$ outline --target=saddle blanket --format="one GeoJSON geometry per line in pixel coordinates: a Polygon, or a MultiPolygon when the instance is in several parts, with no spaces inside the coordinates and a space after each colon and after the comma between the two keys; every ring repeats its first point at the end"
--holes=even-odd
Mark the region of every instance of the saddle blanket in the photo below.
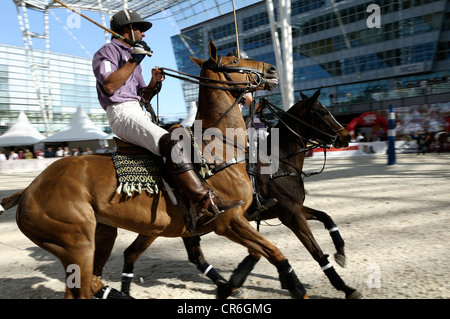
{"type": "Polygon", "coordinates": [[[161,172],[163,165],[162,158],[155,156],[150,153],[138,154],[123,154],[113,153],[112,158],[116,171],[119,184],[116,190],[116,194],[125,193],[130,196],[136,191],[140,194],[142,190],[144,190],[151,194],[158,193],[162,186],[161,172]]]}

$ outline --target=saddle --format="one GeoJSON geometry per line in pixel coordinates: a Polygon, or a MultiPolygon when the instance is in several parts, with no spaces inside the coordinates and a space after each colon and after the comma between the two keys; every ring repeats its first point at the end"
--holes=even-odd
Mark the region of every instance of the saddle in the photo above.
{"type": "Polygon", "coordinates": [[[124,141],[116,137],[113,137],[116,147],[116,152],[120,154],[129,155],[145,154],[150,153],[150,154],[152,153],[148,150],[139,146],[124,141]]]}
{"type": "MultiPolygon", "coordinates": [[[[166,191],[172,203],[177,206],[183,217],[185,223],[188,229],[192,234],[196,234],[197,216],[194,205],[191,207],[189,199],[175,186],[165,169],[162,157],[156,155],[144,148],[124,141],[118,138],[114,137],[114,141],[116,145],[116,152],[111,156],[115,167],[119,184],[116,190],[117,195],[126,194],[130,199],[136,191],[140,194],[142,190],[146,190],[150,194],[158,193],[161,190],[166,191]]],[[[199,168],[194,165],[195,169],[199,168]]]]}

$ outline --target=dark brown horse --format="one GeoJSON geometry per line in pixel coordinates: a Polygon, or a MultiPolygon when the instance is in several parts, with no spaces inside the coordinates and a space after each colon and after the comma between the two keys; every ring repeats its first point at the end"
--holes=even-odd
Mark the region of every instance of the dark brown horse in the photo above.
{"type": "MultiPolygon", "coordinates": [[[[56,161],[35,178],[25,190],[3,200],[2,204],[6,210],[18,204],[16,221],[21,231],[37,245],[53,254],[61,261],[68,279],[65,298],[89,298],[93,295],[100,297],[121,297],[120,293],[102,285],[101,278],[102,270],[110,255],[117,233],[117,228],[122,228],[147,236],[152,241],[158,237],[180,237],[192,235],[178,209],[170,200],[167,192],[134,194],[130,197],[116,193],[118,182],[111,157],[89,155],[77,157],[69,157],[56,161]]],[[[265,89],[272,90],[277,84],[278,73],[272,65],[256,61],[217,56],[216,47],[210,41],[209,50],[210,57],[208,61],[195,60],[202,68],[200,81],[205,85],[200,87],[198,113],[204,128],[215,126],[226,137],[226,128],[234,128],[246,139],[245,124],[239,110],[234,102],[238,98],[242,97],[244,92],[265,89]]],[[[199,226],[199,233],[215,232],[246,247],[256,255],[265,257],[276,266],[283,286],[288,289],[293,297],[302,298],[307,297],[305,289],[280,250],[255,230],[243,216],[252,199],[252,187],[246,171],[245,163],[238,163],[224,169],[208,179],[208,183],[218,196],[232,199],[239,198],[245,201],[244,205],[227,211],[208,224],[199,226]]],[[[226,154],[216,151],[215,158],[226,160],[226,154]]]]}
{"type": "MultiPolygon", "coordinates": [[[[280,159],[279,170],[271,176],[267,174],[261,175],[260,188],[263,197],[274,197],[278,199],[278,204],[257,216],[261,220],[276,218],[293,231],[323,270],[335,288],[344,292],[347,298],[362,298],[359,292],[345,284],[328,261],[315,239],[308,225],[307,220],[320,220],[329,231],[337,251],[335,258],[339,265],[344,266],[345,262],[344,242],[335,224],[329,215],[324,212],[315,210],[303,205],[305,194],[302,176],[303,163],[308,142],[312,142],[315,146],[324,146],[333,144],[337,148],[348,146],[349,136],[347,131],[340,125],[323,105],[317,101],[320,89],[310,98],[302,94],[302,100],[289,109],[287,113],[283,115],[275,128],[279,133],[279,153],[280,159]]],[[[200,245],[200,236],[183,238],[190,261],[196,265],[199,270],[210,278],[218,287],[218,298],[226,297],[242,285],[252,269],[261,257],[258,253],[250,253],[237,268],[228,282],[207,262],[203,255],[200,245]]],[[[146,235],[139,235],[136,239],[124,252],[124,264],[122,282],[122,292],[128,294],[135,262],[154,240],[146,235]]],[[[255,217],[246,215],[247,220],[255,221],[255,217]]],[[[269,134],[268,141],[272,140],[269,134]]]]}

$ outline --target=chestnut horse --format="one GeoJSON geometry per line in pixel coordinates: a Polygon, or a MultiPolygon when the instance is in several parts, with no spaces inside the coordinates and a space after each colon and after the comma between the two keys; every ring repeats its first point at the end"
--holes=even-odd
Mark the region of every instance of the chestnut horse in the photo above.
{"type": "MultiPolygon", "coordinates": [[[[102,270],[110,255],[117,233],[117,228],[122,228],[147,236],[153,240],[160,236],[169,237],[192,236],[179,210],[171,201],[167,192],[134,194],[130,198],[125,194],[117,195],[118,180],[112,159],[108,156],[89,155],[77,157],[67,157],[53,163],[34,179],[26,189],[2,201],[5,210],[18,205],[16,219],[19,229],[37,245],[56,256],[63,265],[67,280],[65,298],[120,297],[119,292],[109,287],[105,287],[101,281],[102,270]],[[78,280],[70,282],[75,274],[78,280]],[[78,268],[78,273],[72,273],[78,268]]],[[[214,43],[209,43],[209,60],[192,59],[201,66],[198,114],[204,128],[216,127],[226,138],[226,128],[234,128],[246,138],[245,123],[236,104],[245,92],[264,89],[273,90],[278,82],[278,74],[273,65],[257,61],[218,56],[214,43]]],[[[225,212],[208,224],[199,226],[199,233],[215,232],[246,247],[254,254],[263,256],[277,268],[282,286],[289,290],[292,296],[298,298],[307,298],[306,291],[281,251],[254,229],[244,217],[244,213],[252,201],[252,186],[246,171],[245,161],[228,167],[211,177],[207,183],[218,196],[229,199],[243,199],[245,204],[225,212]]],[[[216,158],[226,160],[225,151],[215,153],[216,158]]]]}
{"type": "MultiPolygon", "coordinates": [[[[326,147],[332,144],[337,148],[348,146],[349,134],[335,119],[331,114],[318,100],[320,89],[310,98],[302,94],[302,100],[297,103],[286,112],[263,100],[274,114],[278,112],[284,112],[275,128],[279,130],[279,151],[280,161],[279,170],[271,176],[262,173],[260,191],[264,198],[274,197],[278,199],[278,204],[261,213],[257,218],[259,221],[277,218],[286,226],[293,231],[320,266],[335,288],[345,293],[346,298],[361,298],[362,294],[345,284],[329,262],[316,241],[306,221],[311,220],[321,221],[329,232],[337,251],[335,258],[339,266],[345,266],[344,242],[335,224],[329,215],[324,212],[312,209],[303,205],[305,194],[302,176],[303,163],[306,151],[312,148],[307,146],[308,141],[312,143],[313,147],[326,147]]],[[[261,256],[251,252],[243,261],[234,272],[230,280],[226,281],[204,258],[200,245],[200,236],[182,237],[190,260],[199,270],[210,278],[218,287],[217,298],[223,298],[228,296],[242,285],[261,256]]],[[[138,258],[149,246],[154,241],[146,235],[139,235],[136,239],[124,252],[124,264],[122,280],[122,292],[129,295],[134,265],[138,258]]],[[[251,221],[255,221],[255,215],[250,216],[246,213],[246,218],[251,221]]]]}

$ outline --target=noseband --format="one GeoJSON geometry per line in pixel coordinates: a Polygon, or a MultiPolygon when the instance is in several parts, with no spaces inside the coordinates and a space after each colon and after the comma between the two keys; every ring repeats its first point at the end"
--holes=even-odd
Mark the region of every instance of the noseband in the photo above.
{"type": "MultiPolygon", "coordinates": [[[[214,72],[223,73],[227,79],[232,84],[240,84],[243,82],[234,82],[229,73],[239,73],[247,75],[247,79],[251,78],[255,84],[251,84],[249,80],[245,82],[247,86],[246,89],[255,89],[260,86],[266,83],[266,80],[264,72],[259,70],[259,60],[258,63],[258,67],[256,68],[241,66],[232,66],[226,65],[222,63],[223,58],[222,54],[218,56],[218,61],[214,63],[214,62],[210,60],[206,61],[202,64],[201,69],[204,70],[208,69],[214,72]]],[[[262,68],[264,71],[264,62],[261,62],[263,66],[262,68]]]]}
{"type": "MultiPolygon", "coordinates": [[[[242,66],[229,66],[222,63],[223,56],[219,54],[217,63],[211,60],[204,61],[200,68],[203,70],[210,70],[217,73],[223,73],[227,79],[226,81],[212,79],[200,76],[196,76],[186,73],[168,68],[163,68],[165,75],[206,87],[210,88],[239,93],[242,93],[241,98],[245,92],[256,91],[258,87],[266,83],[266,76],[264,72],[259,69],[259,61],[258,64],[258,68],[254,68],[242,66]],[[247,81],[234,81],[228,73],[239,73],[247,75],[247,81]],[[226,85],[228,86],[223,86],[222,84],[226,85]],[[251,80],[253,80],[253,85],[251,80]]],[[[262,62],[263,70],[264,70],[264,62],[262,62]]]]}
{"type": "Polygon", "coordinates": [[[266,99],[261,99],[261,108],[267,107],[282,124],[293,134],[301,140],[307,143],[311,143],[311,146],[307,146],[297,151],[293,154],[289,155],[288,158],[293,156],[299,153],[302,153],[319,147],[321,148],[328,149],[332,147],[336,141],[338,135],[340,131],[344,130],[343,126],[339,130],[335,131],[327,121],[312,107],[311,114],[312,116],[316,115],[330,130],[333,133],[331,134],[323,130],[319,129],[295,116],[283,110],[271,103],[266,99]],[[279,112],[289,117],[302,125],[307,127],[310,129],[315,131],[324,137],[326,137],[322,139],[317,138],[315,139],[307,138],[303,136],[298,133],[287,124],[281,117],[278,113],[279,112]]]}

